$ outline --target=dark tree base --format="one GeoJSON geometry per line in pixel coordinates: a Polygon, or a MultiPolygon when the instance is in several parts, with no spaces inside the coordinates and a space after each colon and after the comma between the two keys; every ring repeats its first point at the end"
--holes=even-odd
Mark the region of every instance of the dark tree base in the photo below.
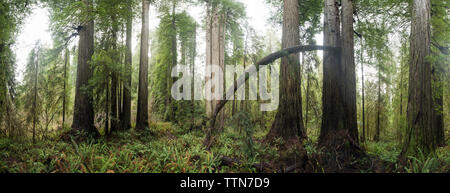
{"type": "Polygon", "coordinates": [[[320,153],[312,155],[311,158],[313,164],[311,169],[315,170],[319,169],[323,171],[318,171],[316,172],[337,173],[359,173],[363,170],[367,171],[368,170],[372,171],[377,170],[377,166],[376,162],[373,158],[366,154],[365,150],[359,146],[359,144],[353,140],[350,136],[347,131],[343,130],[342,131],[332,132],[322,136],[319,140],[318,148],[320,148],[320,153]]]}
{"type": "Polygon", "coordinates": [[[94,128],[89,130],[89,132],[84,130],[76,129],[72,129],[68,131],[63,133],[60,138],[62,141],[67,142],[72,142],[72,140],[76,142],[84,142],[86,141],[100,138],[101,134],[97,131],[98,130],[94,128]]]}

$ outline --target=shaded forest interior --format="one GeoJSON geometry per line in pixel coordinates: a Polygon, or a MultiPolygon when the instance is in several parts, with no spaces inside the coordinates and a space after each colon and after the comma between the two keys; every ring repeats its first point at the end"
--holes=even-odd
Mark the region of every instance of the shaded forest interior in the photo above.
{"type": "MultiPolygon", "coordinates": [[[[253,173],[450,173],[449,80],[450,0],[260,0],[271,13],[269,31],[257,31],[248,14],[249,3],[237,0],[1,0],[0,6],[0,173],[253,173]],[[37,41],[26,59],[23,73],[18,70],[17,52],[18,36],[37,8],[47,10],[52,43],[37,41]],[[264,111],[260,108],[271,100],[251,92],[253,82],[260,81],[263,71],[271,87],[269,93],[278,93],[278,107],[273,111],[264,111]],[[228,66],[248,71],[242,75],[226,73],[228,66]],[[183,91],[183,100],[177,100],[174,91],[183,91]],[[194,86],[179,85],[180,81],[204,88],[201,92],[194,86]],[[214,72],[214,63],[223,73],[214,72]],[[177,70],[180,65],[185,69],[181,74],[177,70]],[[214,80],[219,80],[217,85],[209,85],[214,80]],[[205,99],[197,99],[198,91],[205,99]],[[242,93],[244,100],[237,100],[242,93]]],[[[261,83],[256,91],[261,93],[261,83]]]]}

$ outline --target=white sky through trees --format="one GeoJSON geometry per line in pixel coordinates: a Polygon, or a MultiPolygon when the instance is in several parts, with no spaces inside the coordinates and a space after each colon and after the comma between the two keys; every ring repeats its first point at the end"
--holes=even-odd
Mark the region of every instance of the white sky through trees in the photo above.
{"type": "MultiPolygon", "coordinates": [[[[16,60],[17,66],[16,75],[18,81],[21,82],[23,78],[23,74],[25,70],[27,59],[30,52],[38,40],[46,47],[52,47],[52,41],[49,26],[48,10],[46,8],[36,7],[26,19],[17,39],[14,49],[16,54],[16,60]]],[[[275,26],[268,21],[271,15],[271,8],[265,2],[265,0],[237,0],[245,4],[249,25],[254,28],[257,34],[258,35],[263,37],[269,30],[276,32],[277,38],[281,40],[281,26],[275,26]]],[[[205,33],[203,28],[199,28],[197,40],[198,44],[197,49],[198,54],[197,65],[204,66],[205,33]]],[[[195,7],[184,5],[184,7],[177,8],[179,13],[182,10],[187,10],[190,15],[201,25],[205,14],[204,7],[195,7]]],[[[134,29],[133,30],[133,53],[136,53],[136,49],[140,41],[138,36],[141,28],[139,14],[133,24],[134,29]]],[[[150,31],[155,31],[159,24],[159,15],[155,6],[151,6],[150,13],[150,31]]],[[[317,44],[322,46],[323,40],[323,35],[319,33],[316,37],[317,44]]],[[[76,44],[77,40],[72,40],[72,44],[71,47],[76,44]]],[[[374,70],[367,67],[368,72],[373,71],[374,70]]],[[[359,65],[359,60],[355,62],[359,65]]],[[[355,70],[359,73],[359,69],[355,70]]],[[[320,51],[320,57],[322,54],[320,51]]]]}

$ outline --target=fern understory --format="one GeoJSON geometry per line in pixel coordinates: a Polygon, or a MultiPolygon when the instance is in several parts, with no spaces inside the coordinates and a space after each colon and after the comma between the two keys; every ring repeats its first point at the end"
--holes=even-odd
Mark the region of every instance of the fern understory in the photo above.
{"type": "MultiPolygon", "coordinates": [[[[0,173],[238,173],[247,173],[258,172],[251,165],[255,163],[268,162],[272,159],[276,160],[278,156],[277,145],[268,145],[261,142],[267,132],[262,129],[255,129],[252,139],[246,138],[248,131],[235,129],[228,127],[220,134],[210,152],[206,151],[202,145],[205,133],[201,130],[187,131],[169,123],[156,123],[151,125],[150,131],[139,132],[135,131],[118,132],[107,138],[105,137],[80,143],[72,142],[63,142],[59,139],[61,134],[56,134],[49,140],[38,141],[35,145],[29,142],[4,138],[0,138],[0,173]],[[240,160],[240,163],[229,166],[221,166],[221,156],[233,157],[240,160]]],[[[417,157],[410,157],[408,164],[400,169],[397,163],[397,158],[400,152],[399,145],[393,142],[368,142],[362,145],[369,155],[373,156],[392,166],[384,170],[384,172],[431,173],[450,172],[450,147],[439,148],[433,155],[425,155],[421,154],[417,157]]],[[[308,155],[320,153],[315,144],[315,137],[311,136],[309,141],[304,142],[308,155]]]]}

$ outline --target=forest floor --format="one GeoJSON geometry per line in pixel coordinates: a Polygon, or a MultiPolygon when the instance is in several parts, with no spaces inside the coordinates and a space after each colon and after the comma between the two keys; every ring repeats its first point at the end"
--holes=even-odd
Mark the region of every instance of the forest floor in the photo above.
{"type": "MultiPolygon", "coordinates": [[[[202,145],[205,133],[201,130],[187,131],[179,128],[169,123],[156,123],[151,125],[150,131],[141,132],[131,131],[115,133],[111,136],[80,143],[74,141],[68,142],[62,142],[60,133],[34,144],[27,141],[19,141],[6,138],[0,138],[0,173],[238,173],[244,173],[261,172],[255,167],[255,163],[264,163],[274,170],[267,170],[263,172],[282,172],[274,167],[270,167],[280,156],[278,152],[279,147],[276,142],[270,145],[261,142],[267,132],[257,130],[254,134],[253,140],[245,139],[240,131],[227,127],[216,140],[216,144],[212,147],[210,151],[206,151],[202,145]],[[232,163],[226,164],[224,158],[231,159],[232,163]]],[[[371,173],[378,172],[438,173],[443,172],[450,172],[450,146],[439,148],[435,154],[428,156],[420,155],[416,158],[411,157],[406,166],[400,168],[397,164],[397,158],[400,152],[399,145],[393,142],[368,142],[362,145],[372,160],[371,167],[359,168],[351,172],[371,173]]],[[[321,155],[321,151],[313,140],[305,141],[304,147],[309,157],[313,158],[321,155]]],[[[305,172],[328,172],[316,165],[313,169],[305,172]]],[[[295,169],[289,172],[297,172],[295,169]]]]}

